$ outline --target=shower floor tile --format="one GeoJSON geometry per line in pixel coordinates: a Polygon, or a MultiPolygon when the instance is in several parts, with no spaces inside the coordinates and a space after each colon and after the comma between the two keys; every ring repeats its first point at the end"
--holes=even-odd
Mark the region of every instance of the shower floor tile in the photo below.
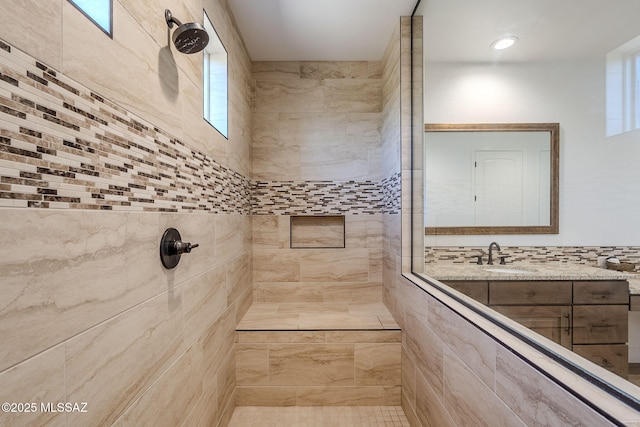
{"type": "Polygon", "coordinates": [[[293,303],[289,302],[277,303],[266,303],[254,302],[237,327],[238,331],[265,330],[389,330],[400,329],[383,303],[365,303],[361,304],[351,303],[293,303]]]}
{"type": "Polygon", "coordinates": [[[379,406],[307,407],[264,407],[245,406],[236,408],[228,426],[233,427],[339,427],[379,426],[409,427],[410,425],[401,407],[397,406],[379,406]]]}

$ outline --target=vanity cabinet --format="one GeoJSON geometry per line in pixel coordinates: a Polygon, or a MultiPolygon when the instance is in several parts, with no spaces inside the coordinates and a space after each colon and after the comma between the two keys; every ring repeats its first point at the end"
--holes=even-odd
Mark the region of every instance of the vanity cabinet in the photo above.
{"type": "Polygon", "coordinates": [[[625,378],[628,373],[628,321],[629,299],[628,282],[623,280],[572,281],[562,280],[521,280],[504,280],[470,281],[443,281],[451,287],[538,333],[595,363],[625,378]]]}

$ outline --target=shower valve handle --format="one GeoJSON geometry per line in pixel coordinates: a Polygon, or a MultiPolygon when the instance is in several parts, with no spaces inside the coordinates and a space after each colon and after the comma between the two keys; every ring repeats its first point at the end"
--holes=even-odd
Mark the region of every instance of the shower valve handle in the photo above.
{"type": "Polygon", "coordinates": [[[184,242],[177,240],[179,241],[174,241],[172,246],[169,251],[175,254],[190,253],[192,249],[196,248],[200,245],[198,244],[192,244],[188,242],[184,242]]]}

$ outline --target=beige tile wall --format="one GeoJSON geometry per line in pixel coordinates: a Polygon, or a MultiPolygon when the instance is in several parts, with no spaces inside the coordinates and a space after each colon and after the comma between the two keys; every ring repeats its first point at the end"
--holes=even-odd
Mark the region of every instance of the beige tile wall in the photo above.
{"type": "Polygon", "coordinates": [[[382,178],[381,157],[382,71],[379,62],[308,62],[254,62],[255,98],[253,122],[253,178],[265,184],[257,188],[257,215],[253,217],[254,243],[254,284],[256,301],[327,301],[372,302],[381,300],[382,278],[382,197],[378,185],[382,178]],[[290,249],[289,223],[292,210],[307,215],[338,213],[345,215],[345,249],[290,249]],[[310,188],[299,196],[285,190],[293,185],[310,188]],[[283,188],[282,195],[263,191],[267,187],[283,188]],[[352,196],[340,202],[329,201],[344,193],[352,196]],[[299,198],[301,210],[286,205],[299,198]],[[371,206],[376,203],[375,208],[363,209],[362,201],[371,206]]]}
{"type": "MultiPolygon", "coordinates": [[[[87,210],[89,205],[74,209],[54,202],[40,208],[0,208],[0,236],[13,244],[0,246],[0,381],[1,402],[87,402],[87,413],[0,413],[0,426],[29,425],[111,425],[198,426],[225,425],[235,406],[235,326],[252,301],[252,224],[247,212],[232,207],[211,213],[173,213],[87,210]],[[175,270],[163,270],[158,255],[159,238],[169,225],[180,230],[183,239],[202,245],[183,258],[175,270]]],[[[227,194],[243,193],[235,184],[251,176],[251,64],[225,1],[206,0],[154,2],[114,1],[114,36],[112,40],[65,1],[0,2],[0,9],[12,19],[0,28],[0,39],[50,67],[61,81],[88,88],[112,108],[185,143],[182,153],[191,160],[207,159],[232,171],[239,180],[228,183],[227,194]],[[201,20],[204,6],[230,54],[230,139],[224,139],[202,119],[201,70],[202,55],[184,56],[169,46],[163,9],[170,8],[181,21],[201,20]]],[[[37,168],[26,151],[16,151],[24,135],[17,132],[26,119],[4,109],[0,125],[3,136],[0,191],[5,195],[27,194],[41,184],[21,185],[19,171],[37,168]]],[[[89,171],[98,157],[61,150],[56,153],[41,151],[41,158],[61,169],[65,163],[82,162],[89,171]]],[[[38,96],[39,106],[55,108],[47,85],[34,86],[28,97],[38,96]]],[[[69,138],[63,129],[32,118],[29,127],[41,126],[50,138],[69,138]]],[[[97,188],[123,187],[119,174],[103,175],[97,188]]],[[[123,142],[143,137],[136,129],[124,127],[117,135],[123,142]]],[[[16,103],[11,93],[20,89],[5,78],[1,96],[16,103]]],[[[42,174],[42,183],[66,184],[61,176],[42,174]]],[[[89,180],[73,185],[90,186],[89,180]]],[[[13,70],[20,61],[8,65],[13,70]]]]}
{"type": "Polygon", "coordinates": [[[400,401],[400,373],[401,369],[400,350],[401,333],[397,330],[372,331],[246,332],[238,331],[237,358],[238,406],[316,406],[397,405],[400,401]]]}

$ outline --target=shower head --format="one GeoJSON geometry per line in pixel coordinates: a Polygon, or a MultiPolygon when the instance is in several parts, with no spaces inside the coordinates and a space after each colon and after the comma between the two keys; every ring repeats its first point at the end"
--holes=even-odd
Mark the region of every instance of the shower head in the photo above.
{"type": "Polygon", "coordinates": [[[199,52],[205,48],[209,41],[209,35],[201,24],[195,22],[182,24],[179,20],[173,17],[170,10],[166,8],[165,13],[165,19],[169,28],[173,28],[174,23],[179,27],[173,32],[172,40],[177,50],[181,52],[181,53],[190,54],[199,52]]]}

